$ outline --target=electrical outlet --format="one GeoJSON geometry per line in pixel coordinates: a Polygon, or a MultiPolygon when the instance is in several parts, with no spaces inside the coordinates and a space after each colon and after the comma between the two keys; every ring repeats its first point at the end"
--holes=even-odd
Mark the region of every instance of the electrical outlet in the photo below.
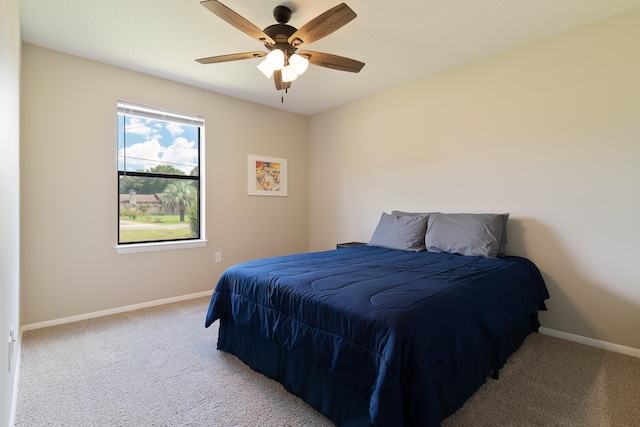
{"type": "Polygon", "coordinates": [[[222,261],[222,252],[215,252],[215,262],[219,263],[220,262],[222,261]]]}

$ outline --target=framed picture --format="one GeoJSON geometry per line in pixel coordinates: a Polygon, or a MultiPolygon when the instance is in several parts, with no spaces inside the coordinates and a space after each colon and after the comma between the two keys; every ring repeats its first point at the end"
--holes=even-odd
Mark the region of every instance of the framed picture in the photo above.
{"type": "Polygon", "coordinates": [[[287,159],[248,154],[247,179],[247,189],[248,195],[273,196],[287,196],[287,159]]]}

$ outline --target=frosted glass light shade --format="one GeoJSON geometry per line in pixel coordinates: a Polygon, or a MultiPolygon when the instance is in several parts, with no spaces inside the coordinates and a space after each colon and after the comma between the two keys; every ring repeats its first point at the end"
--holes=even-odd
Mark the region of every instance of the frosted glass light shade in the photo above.
{"type": "Polygon", "coordinates": [[[277,70],[281,69],[284,65],[285,58],[284,53],[282,50],[278,49],[274,49],[269,52],[269,53],[266,58],[270,63],[272,66],[273,70],[277,70]]]}
{"type": "Polygon", "coordinates": [[[264,59],[257,67],[269,80],[273,74],[274,70],[275,71],[273,67],[268,59],[264,59]]]}
{"type": "Polygon", "coordinates": [[[297,75],[301,75],[307,70],[309,63],[308,59],[298,54],[294,54],[290,57],[289,62],[291,66],[293,66],[295,71],[297,75]]]}
{"type": "Polygon", "coordinates": [[[288,65],[282,68],[282,81],[285,82],[290,82],[294,80],[298,77],[298,75],[295,71],[294,67],[292,65],[288,65]]]}

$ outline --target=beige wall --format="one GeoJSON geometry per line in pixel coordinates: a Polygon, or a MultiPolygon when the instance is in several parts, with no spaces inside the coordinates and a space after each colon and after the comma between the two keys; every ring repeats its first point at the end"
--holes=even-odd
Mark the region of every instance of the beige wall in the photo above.
{"type": "Polygon", "coordinates": [[[541,319],[544,327],[633,348],[640,349],[640,141],[640,8],[566,32],[312,117],[309,126],[310,250],[332,249],[338,241],[368,241],[382,211],[399,210],[463,212],[510,212],[508,253],[532,258],[543,272],[552,297],[541,319]]]}
{"type": "Polygon", "coordinates": [[[22,324],[29,324],[212,289],[224,268],[247,259],[335,247],[338,241],[369,240],[381,212],[396,209],[511,213],[508,252],[532,258],[543,272],[553,298],[541,322],[548,328],[640,349],[640,252],[637,243],[640,239],[640,52],[634,42],[640,38],[640,10],[634,10],[308,118],[275,110],[172,82],[24,44],[23,49],[21,111],[22,324]],[[115,101],[120,99],[203,114],[207,119],[206,194],[207,248],[117,256],[113,249],[116,240],[115,101]],[[289,198],[271,198],[245,196],[247,153],[289,158],[289,198]],[[223,251],[223,263],[213,263],[214,251],[223,251]],[[285,127],[290,138],[280,138],[285,127]]]}
{"type": "Polygon", "coordinates": [[[11,370],[8,369],[9,353],[7,346],[10,329],[13,325],[16,338],[20,328],[19,315],[19,231],[20,227],[19,206],[20,202],[19,167],[19,132],[20,36],[18,5],[18,0],[0,1],[0,199],[0,335],[1,339],[0,356],[0,425],[10,425],[11,413],[17,375],[17,341],[11,352],[12,361],[11,370]]]}
{"type": "Polygon", "coordinates": [[[307,183],[307,118],[220,95],[196,88],[29,45],[24,45],[22,68],[21,176],[22,216],[22,270],[23,324],[35,323],[134,304],[212,290],[225,267],[249,259],[306,251],[308,246],[307,183]],[[209,243],[205,248],[119,255],[114,251],[117,235],[116,100],[123,100],[204,115],[206,122],[206,230],[209,243]],[[288,159],[288,197],[246,196],[247,153],[288,159]],[[223,251],[223,263],[214,263],[215,251],[223,251]],[[288,137],[282,138],[284,128],[288,137]]]}

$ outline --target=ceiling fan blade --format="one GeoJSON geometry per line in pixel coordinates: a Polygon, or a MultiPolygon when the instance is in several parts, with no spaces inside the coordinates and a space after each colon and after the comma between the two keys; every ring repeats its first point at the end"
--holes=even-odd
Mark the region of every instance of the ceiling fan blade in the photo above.
{"type": "Polygon", "coordinates": [[[275,44],[274,40],[259,28],[231,9],[215,0],[206,0],[201,2],[200,4],[231,25],[255,39],[266,45],[270,46],[275,44]]]}
{"type": "Polygon", "coordinates": [[[250,52],[231,54],[209,57],[204,58],[196,59],[196,61],[202,64],[209,64],[216,63],[233,61],[238,60],[250,59],[265,56],[267,52],[257,51],[255,52],[250,52]]]}
{"type": "Polygon", "coordinates": [[[278,90],[282,90],[289,89],[291,86],[291,82],[283,82],[282,79],[282,74],[281,70],[275,70],[273,75],[275,83],[276,89],[278,90]]]}
{"type": "Polygon", "coordinates": [[[289,37],[288,41],[293,47],[298,48],[306,44],[312,43],[330,34],[345,25],[358,15],[343,2],[321,14],[304,25],[289,37]]]}
{"type": "Polygon", "coordinates": [[[300,51],[299,54],[307,58],[311,64],[342,71],[357,73],[364,67],[365,63],[352,59],[336,55],[326,53],[310,51],[300,51]]]}

